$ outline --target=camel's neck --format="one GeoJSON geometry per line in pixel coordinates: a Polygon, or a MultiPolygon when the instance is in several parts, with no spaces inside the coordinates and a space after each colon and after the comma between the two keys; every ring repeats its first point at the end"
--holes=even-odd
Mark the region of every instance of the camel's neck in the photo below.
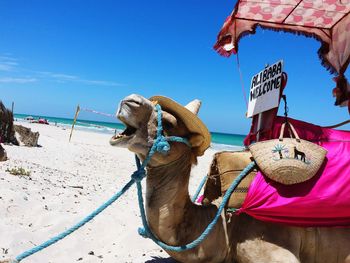
{"type": "MultiPolygon", "coordinates": [[[[160,240],[170,245],[177,246],[187,244],[198,238],[215,216],[217,209],[214,205],[205,207],[196,205],[191,202],[188,191],[189,179],[191,167],[191,155],[189,151],[179,159],[165,166],[154,168],[148,168],[147,182],[146,203],[147,220],[151,230],[160,240]]],[[[225,228],[222,226],[226,225],[220,219],[216,226],[210,235],[211,239],[207,239],[196,248],[195,253],[192,249],[184,252],[175,252],[167,251],[172,257],[181,262],[223,262],[224,258],[228,257],[229,253],[228,241],[225,228]]]]}
{"type": "Polygon", "coordinates": [[[191,160],[190,151],[177,160],[167,165],[153,168],[148,168],[146,199],[146,206],[147,216],[151,230],[160,238],[164,241],[170,244],[175,244],[178,242],[177,231],[184,219],[186,211],[193,205],[189,198],[188,189],[189,179],[191,168],[191,160]]]}

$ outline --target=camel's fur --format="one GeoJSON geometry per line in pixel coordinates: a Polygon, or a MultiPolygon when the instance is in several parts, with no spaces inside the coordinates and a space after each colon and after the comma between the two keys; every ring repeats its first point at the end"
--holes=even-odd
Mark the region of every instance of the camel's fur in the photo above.
{"type": "MultiPolygon", "coordinates": [[[[350,229],[340,228],[303,228],[278,225],[259,221],[244,214],[233,216],[229,224],[224,220],[220,220],[206,240],[196,248],[185,252],[168,252],[172,257],[181,262],[214,262],[271,263],[275,262],[286,263],[296,262],[315,263],[350,262],[350,229]]],[[[190,201],[188,190],[189,179],[192,162],[192,152],[186,145],[179,143],[171,143],[171,152],[165,155],[157,154],[152,159],[148,168],[146,196],[146,208],[147,216],[150,227],[156,236],[164,242],[173,245],[182,245],[190,242],[197,238],[213,218],[217,210],[215,206],[211,205],[204,207],[196,205],[190,201]]],[[[120,147],[126,147],[137,154],[140,158],[144,159],[152,144],[157,125],[156,114],[152,103],[139,95],[131,95],[123,100],[117,115],[124,123],[135,128],[135,132],[125,137],[111,139],[111,144],[120,147]]],[[[189,138],[191,136],[186,128],[179,119],[175,122],[176,126],[169,125],[171,112],[162,115],[166,134],[175,135],[189,138]]]]}

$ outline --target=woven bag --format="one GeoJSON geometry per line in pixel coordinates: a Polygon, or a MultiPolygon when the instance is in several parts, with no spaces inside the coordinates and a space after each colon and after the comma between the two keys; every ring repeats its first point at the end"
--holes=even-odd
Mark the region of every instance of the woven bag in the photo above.
{"type": "Polygon", "coordinates": [[[289,133],[294,135],[295,138],[283,138],[284,131],[286,124],[285,122],[281,127],[280,135],[279,139],[269,140],[255,143],[250,145],[249,148],[255,161],[260,169],[266,176],[275,181],[287,185],[299,183],[306,181],[313,177],[320,168],[325,158],[327,151],[322,147],[316,144],[299,138],[298,134],[291,123],[287,123],[290,126],[289,133]]]}

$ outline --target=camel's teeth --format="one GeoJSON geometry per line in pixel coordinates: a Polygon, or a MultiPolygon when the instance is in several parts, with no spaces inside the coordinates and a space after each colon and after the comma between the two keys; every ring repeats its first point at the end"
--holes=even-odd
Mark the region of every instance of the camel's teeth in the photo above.
{"type": "Polygon", "coordinates": [[[118,139],[126,136],[127,135],[120,134],[118,134],[113,137],[116,139],[118,139]]]}

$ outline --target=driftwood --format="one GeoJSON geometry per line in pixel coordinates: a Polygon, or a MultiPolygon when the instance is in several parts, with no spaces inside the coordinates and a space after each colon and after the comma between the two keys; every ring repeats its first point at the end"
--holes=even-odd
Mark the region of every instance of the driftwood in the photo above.
{"type": "Polygon", "coordinates": [[[37,147],[38,145],[39,132],[32,132],[30,128],[25,127],[21,125],[13,125],[15,133],[16,138],[20,143],[22,145],[33,147],[37,147]]]}
{"type": "Polygon", "coordinates": [[[6,161],[7,159],[7,154],[5,150],[1,145],[0,143],[0,161],[6,161]]]}
{"type": "Polygon", "coordinates": [[[6,108],[2,102],[0,100],[0,142],[5,143],[11,143],[15,145],[19,145],[19,144],[15,136],[15,133],[13,125],[13,114],[10,110],[6,108]]]}
{"type": "Polygon", "coordinates": [[[7,161],[7,155],[5,150],[2,146],[1,143],[16,145],[22,145],[34,147],[38,146],[38,142],[39,134],[38,132],[32,132],[31,129],[20,125],[14,125],[14,120],[12,111],[6,108],[0,100],[0,161],[7,161]]]}
{"type": "Polygon", "coordinates": [[[83,189],[83,186],[76,186],[72,185],[74,186],[68,185],[68,187],[80,189],[83,189]]]}
{"type": "Polygon", "coordinates": [[[14,136],[13,125],[13,115],[11,111],[7,109],[6,108],[2,102],[0,100],[0,161],[6,161],[7,159],[7,154],[4,148],[2,147],[1,143],[11,143],[18,144],[14,136]]]}

